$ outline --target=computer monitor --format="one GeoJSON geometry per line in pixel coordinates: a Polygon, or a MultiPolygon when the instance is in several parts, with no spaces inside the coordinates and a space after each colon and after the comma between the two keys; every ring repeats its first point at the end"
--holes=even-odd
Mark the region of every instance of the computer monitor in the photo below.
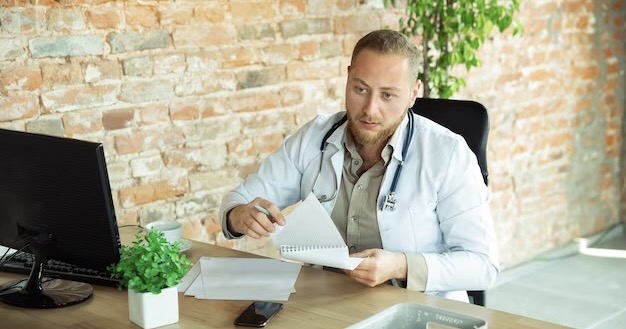
{"type": "Polygon", "coordinates": [[[52,259],[96,270],[105,271],[108,265],[119,261],[121,247],[102,144],[73,139],[0,129],[0,244],[18,250],[26,250],[34,254],[34,265],[29,278],[5,284],[0,289],[0,300],[12,305],[31,308],[50,308],[68,306],[87,300],[93,294],[93,289],[89,284],[58,279],[42,281],[42,271],[48,259],[52,259]]]}

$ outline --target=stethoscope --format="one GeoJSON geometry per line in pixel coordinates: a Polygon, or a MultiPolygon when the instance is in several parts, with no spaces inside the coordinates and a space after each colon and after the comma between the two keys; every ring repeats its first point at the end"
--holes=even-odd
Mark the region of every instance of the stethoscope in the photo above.
{"type": "MultiPolygon", "coordinates": [[[[412,138],[414,127],[414,118],[410,111],[407,112],[409,122],[406,137],[405,136],[402,152],[402,158],[394,174],[389,193],[385,196],[384,201],[380,209],[394,211],[396,206],[397,199],[396,194],[396,188],[410,144],[412,138]]],[[[322,140],[320,148],[321,154],[318,173],[312,188],[312,192],[315,196],[315,188],[318,183],[321,174],[324,156],[327,144],[327,139],[342,125],[347,121],[347,115],[344,115],[340,120],[333,124],[324,136],[322,140]]],[[[336,198],[338,194],[338,184],[334,170],[333,171],[335,188],[333,194],[329,196],[325,194],[318,197],[319,202],[327,202],[336,198]]]]}

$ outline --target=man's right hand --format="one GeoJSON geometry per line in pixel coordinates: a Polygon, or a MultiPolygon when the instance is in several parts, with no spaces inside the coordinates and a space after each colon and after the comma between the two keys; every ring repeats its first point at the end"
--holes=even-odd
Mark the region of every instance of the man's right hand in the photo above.
{"type": "Polygon", "coordinates": [[[232,233],[244,234],[256,239],[263,237],[267,237],[275,231],[273,223],[283,226],[285,223],[285,218],[278,208],[270,201],[257,197],[249,203],[237,206],[229,211],[227,216],[228,230],[232,233]],[[255,208],[255,204],[267,210],[270,214],[270,217],[255,208]]]}

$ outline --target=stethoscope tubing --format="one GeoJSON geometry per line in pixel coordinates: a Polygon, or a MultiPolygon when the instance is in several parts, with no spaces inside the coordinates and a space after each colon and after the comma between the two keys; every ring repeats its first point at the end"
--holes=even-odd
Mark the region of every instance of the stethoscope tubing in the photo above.
{"type": "MultiPolygon", "coordinates": [[[[395,210],[395,194],[397,185],[412,138],[414,131],[414,118],[412,114],[409,110],[407,113],[409,121],[408,128],[403,144],[402,155],[402,159],[399,163],[396,169],[389,192],[386,196],[382,209],[395,210]],[[391,201],[391,205],[387,204],[391,201]]],[[[320,147],[321,152],[319,169],[315,180],[312,189],[313,194],[320,178],[323,165],[323,161],[328,139],[337,129],[347,121],[347,114],[342,117],[342,118],[332,125],[330,129],[326,133],[323,138],[320,147]]],[[[336,198],[338,194],[338,185],[336,177],[334,181],[335,185],[334,193],[329,197],[325,194],[324,194],[317,198],[321,202],[327,202],[336,198]]]]}

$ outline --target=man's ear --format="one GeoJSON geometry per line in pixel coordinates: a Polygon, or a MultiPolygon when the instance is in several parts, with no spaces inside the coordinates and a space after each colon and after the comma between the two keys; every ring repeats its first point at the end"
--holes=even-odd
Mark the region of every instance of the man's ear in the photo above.
{"type": "Polygon", "coordinates": [[[411,89],[411,94],[409,102],[409,108],[411,108],[415,102],[416,98],[422,98],[423,96],[423,86],[422,81],[418,79],[415,83],[412,90],[411,89]]]}
{"type": "Polygon", "coordinates": [[[424,88],[423,84],[419,78],[416,82],[417,90],[417,97],[422,98],[423,98],[424,88]]]}

